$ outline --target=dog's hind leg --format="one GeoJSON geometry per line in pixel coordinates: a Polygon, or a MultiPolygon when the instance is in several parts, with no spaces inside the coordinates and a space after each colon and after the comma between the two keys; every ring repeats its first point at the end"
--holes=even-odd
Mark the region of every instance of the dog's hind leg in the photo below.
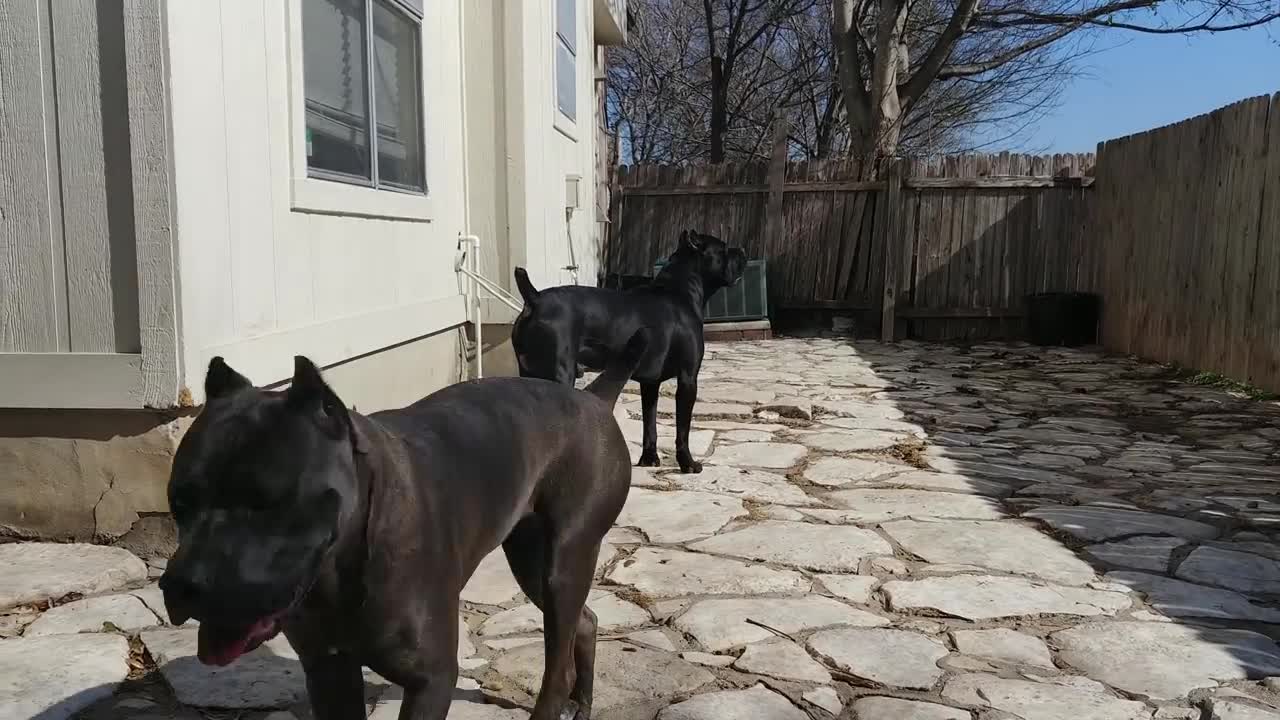
{"type": "Polygon", "coordinates": [[[697,369],[687,374],[681,373],[677,380],[676,403],[676,453],[677,461],[683,473],[701,473],[702,465],[693,459],[689,446],[689,437],[693,411],[697,395],[697,369]]]}
{"type": "Polygon", "coordinates": [[[576,339],[570,336],[572,332],[559,330],[549,325],[528,321],[521,321],[513,332],[513,344],[520,376],[538,378],[573,386],[577,375],[577,356],[576,339]]]}
{"type": "MultiPolygon", "coordinates": [[[[554,538],[544,581],[544,643],[546,658],[542,686],[530,720],[559,720],[566,702],[580,682],[578,661],[574,652],[581,647],[578,636],[579,627],[586,621],[592,633],[580,639],[582,644],[594,645],[595,618],[588,618],[584,613],[597,555],[598,543],[589,543],[584,536],[554,538]]],[[[587,718],[590,711],[590,697],[584,706],[580,706],[576,718],[587,718]]],[[[589,694],[591,687],[589,679],[583,687],[589,694]]],[[[583,658],[594,664],[594,653],[591,658],[583,658]]]]}
{"type": "Polygon", "coordinates": [[[541,368],[527,374],[531,376],[551,380],[563,385],[574,386],[578,373],[577,353],[570,343],[562,343],[557,346],[552,359],[541,368]]]}
{"type": "Polygon", "coordinates": [[[579,705],[575,720],[589,720],[593,701],[594,669],[598,622],[595,612],[584,605],[581,614],[574,639],[574,660],[576,676],[570,698],[579,705]]]}
{"type": "Polygon", "coordinates": [[[655,382],[641,382],[642,413],[643,419],[643,431],[642,452],[637,466],[646,467],[660,467],[660,460],[657,449],[657,426],[656,419],[660,384],[655,382]]]}
{"type": "Polygon", "coordinates": [[[540,518],[534,516],[521,521],[503,543],[508,562],[519,585],[532,602],[543,611],[545,664],[543,679],[531,720],[589,719],[592,701],[594,663],[597,622],[595,614],[585,606],[600,544],[582,548],[582,539],[553,539],[540,518]],[[576,704],[576,714],[562,716],[562,712],[573,708],[567,706],[570,699],[576,704]]]}

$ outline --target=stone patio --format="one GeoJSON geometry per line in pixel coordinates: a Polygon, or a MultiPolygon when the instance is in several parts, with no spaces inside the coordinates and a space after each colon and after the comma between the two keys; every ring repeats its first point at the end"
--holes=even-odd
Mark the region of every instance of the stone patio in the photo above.
{"type": "MultiPolygon", "coordinates": [[[[591,603],[601,619],[594,716],[605,720],[856,719],[863,720],[1257,720],[1280,719],[1280,469],[1280,407],[1177,381],[1165,367],[1090,352],[990,344],[967,348],[907,343],[892,346],[832,339],[783,339],[712,345],[703,371],[693,446],[708,465],[699,477],[674,473],[670,398],[660,404],[662,470],[636,470],[628,506],[604,548],[591,603]]],[[[300,666],[282,637],[229,668],[211,670],[193,659],[195,628],[168,628],[153,582],[164,562],[102,547],[14,544],[0,548],[0,720],[224,718],[287,720],[308,718],[300,666]]],[[[469,635],[459,642],[463,675],[450,716],[455,720],[525,719],[541,670],[540,616],[522,598],[499,554],[486,560],[463,595],[469,635]]],[[[371,673],[366,687],[373,717],[393,718],[400,695],[371,673]]],[[[624,395],[617,414],[637,456],[640,436],[638,396],[624,395]]]]}

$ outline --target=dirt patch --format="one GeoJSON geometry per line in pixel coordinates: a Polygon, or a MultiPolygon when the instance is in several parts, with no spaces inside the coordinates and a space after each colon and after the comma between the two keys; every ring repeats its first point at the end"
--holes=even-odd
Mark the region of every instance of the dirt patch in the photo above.
{"type": "Polygon", "coordinates": [[[911,436],[896,443],[886,451],[886,454],[919,469],[929,469],[929,463],[924,453],[927,446],[923,440],[915,436],[911,436]]]}

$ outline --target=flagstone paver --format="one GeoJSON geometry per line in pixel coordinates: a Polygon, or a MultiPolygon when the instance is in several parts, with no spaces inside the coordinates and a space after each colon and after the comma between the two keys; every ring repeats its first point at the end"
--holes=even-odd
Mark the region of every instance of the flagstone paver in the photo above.
{"type": "MultiPolygon", "coordinates": [[[[1280,672],[1280,405],[1182,383],[1166,368],[1092,351],[991,343],[963,347],[911,342],[887,345],[826,337],[708,345],[692,444],[706,462],[702,475],[683,475],[673,467],[635,470],[628,506],[602,549],[590,602],[600,621],[595,710],[601,717],[718,720],[749,716],[792,720],[844,713],[868,720],[956,720],[999,715],[1035,720],[1145,720],[1202,717],[1248,720],[1280,714],[1266,679],[1280,672]]],[[[254,720],[288,720],[305,716],[301,668],[283,636],[228,668],[208,669],[194,658],[195,627],[171,628],[154,579],[161,569],[114,547],[11,542],[0,545],[0,720],[182,718],[229,712],[254,720]],[[121,684],[132,671],[144,681],[121,684]]],[[[526,717],[542,671],[541,617],[519,590],[499,549],[486,558],[464,591],[459,680],[451,719],[506,720],[526,717]]],[[[394,718],[402,696],[371,673],[365,677],[374,718],[394,718]]],[[[631,387],[615,411],[633,445],[640,439],[640,405],[631,387]]],[[[670,394],[664,387],[659,420],[659,448],[669,452],[675,435],[670,394]]]]}

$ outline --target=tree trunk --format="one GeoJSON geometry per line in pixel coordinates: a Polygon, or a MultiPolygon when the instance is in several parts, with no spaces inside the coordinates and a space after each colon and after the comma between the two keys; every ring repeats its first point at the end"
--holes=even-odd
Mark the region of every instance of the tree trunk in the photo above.
{"type": "Polygon", "coordinates": [[[711,101],[709,134],[710,140],[710,162],[715,163],[722,163],[725,158],[724,141],[727,130],[727,112],[728,94],[724,74],[724,63],[722,58],[714,55],[711,59],[711,101]]]}
{"type": "Polygon", "coordinates": [[[903,109],[898,92],[899,77],[907,64],[907,50],[902,38],[907,12],[906,0],[879,0],[879,12],[870,71],[870,92],[864,78],[856,11],[857,0],[832,0],[832,35],[838,52],[839,68],[838,76],[850,128],[852,149],[860,156],[863,177],[874,179],[884,160],[896,154],[900,138],[903,109]]]}
{"type": "Polygon", "coordinates": [[[883,161],[896,155],[902,126],[902,106],[898,91],[899,75],[907,66],[907,49],[902,39],[907,12],[907,3],[903,0],[881,0],[877,28],[876,46],[877,50],[871,74],[871,126],[872,132],[863,140],[867,143],[863,154],[878,170],[883,161]]]}
{"type": "MultiPolygon", "coordinates": [[[[833,44],[837,53],[837,76],[849,126],[851,150],[860,153],[869,145],[866,139],[872,136],[870,98],[865,84],[859,46],[860,40],[856,24],[857,0],[832,0],[832,17],[831,32],[833,44]]],[[[863,179],[869,179],[875,164],[866,162],[866,158],[861,158],[863,179]]]]}

